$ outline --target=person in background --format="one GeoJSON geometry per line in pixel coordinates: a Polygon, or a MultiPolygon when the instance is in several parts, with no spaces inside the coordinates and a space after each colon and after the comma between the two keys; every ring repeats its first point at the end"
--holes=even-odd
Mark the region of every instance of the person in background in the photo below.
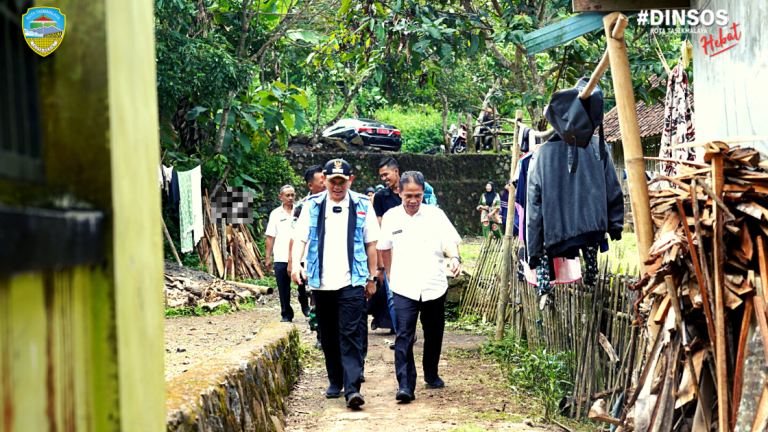
{"type": "Polygon", "coordinates": [[[370,198],[368,199],[372,199],[376,191],[374,188],[370,187],[365,190],[365,194],[370,198]]]}
{"type": "MultiPolygon", "coordinates": [[[[282,205],[273,210],[270,214],[266,231],[266,268],[271,269],[273,262],[271,257],[274,252],[274,271],[280,297],[282,322],[292,322],[295,314],[290,304],[291,294],[291,280],[287,269],[288,265],[289,244],[292,233],[292,214],[294,205],[295,191],[291,185],[284,185],[280,190],[279,197],[282,205]]],[[[309,307],[305,289],[300,285],[299,290],[299,301],[305,316],[309,316],[309,307]]]]}
{"type": "Polygon", "coordinates": [[[384,185],[380,184],[379,184],[375,187],[375,191],[378,192],[380,190],[384,189],[385,187],[384,185]]]}
{"type": "MultiPolygon", "coordinates": [[[[326,187],[322,176],[323,167],[319,165],[314,165],[305,170],[304,179],[309,190],[309,194],[298,202],[294,207],[293,216],[292,228],[295,228],[296,222],[307,199],[311,196],[319,193],[325,191],[326,187]]],[[[311,331],[315,331],[317,335],[317,341],[314,348],[322,349],[322,343],[321,334],[318,328],[316,316],[316,311],[313,293],[310,291],[311,306],[309,314],[309,326],[311,331]]],[[[292,251],[294,240],[292,237],[289,242],[288,273],[292,274],[292,251]]],[[[306,289],[306,279],[299,285],[299,289],[306,289]]],[[[306,253],[300,265],[306,269],[306,253]]]]}
{"type": "MultiPolygon", "coordinates": [[[[401,205],[402,201],[399,195],[399,184],[400,180],[399,169],[397,162],[393,157],[386,157],[381,159],[378,165],[380,179],[385,183],[387,187],[380,190],[374,195],[373,205],[379,225],[385,213],[391,209],[401,205]]],[[[377,276],[380,286],[383,286],[387,291],[387,304],[389,308],[392,322],[392,330],[397,332],[392,292],[389,288],[388,281],[385,271],[381,252],[378,252],[377,276]]],[[[395,349],[393,343],[390,348],[395,349]]]]}
{"type": "Polygon", "coordinates": [[[481,221],[483,233],[483,237],[485,238],[492,234],[501,239],[501,233],[499,227],[500,218],[499,213],[501,207],[500,204],[501,199],[495,190],[494,183],[489,181],[486,185],[486,191],[480,198],[479,203],[476,209],[481,212],[481,221]]]}
{"type": "Polygon", "coordinates": [[[511,180],[507,180],[505,185],[505,189],[501,196],[500,204],[501,210],[500,214],[501,216],[501,230],[504,230],[506,226],[506,221],[508,213],[509,195],[510,184],[511,180]]]}
{"type": "Polygon", "coordinates": [[[457,247],[462,240],[455,228],[443,211],[435,206],[422,204],[425,190],[424,176],[419,171],[408,171],[401,176],[399,186],[402,205],[395,207],[384,215],[381,226],[381,236],[377,245],[382,254],[386,272],[391,278],[391,289],[394,293],[395,313],[397,324],[397,332],[395,346],[395,367],[399,389],[396,395],[398,401],[409,402],[415,399],[416,371],[413,350],[413,344],[419,313],[424,334],[423,377],[429,388],[443,388],[445,384],[438,372],[445,322],[445,307],[447,284],[443,257],[445,251],[450,261],[450,269],[455,275],[461,271],[461,262],[457,247]]]}
{"type": "Polygon", "coordinates": [[[439,208],[435,194],[435,192],[433,188],[429,183],[425,182],[425,185],[424,204],[438,206],[439,208]]]}
{"type": "Polygon", "coordinates": [[[354,178],[350,164],[340,158],[328,162],[322,171],[327,190],[311,197],[307,200],[294,230],[293,262],[299,262],[307,248],[307,267],[293,266],[291,277],[296,284],[307,277],[309,287],[314,293],[329,385],[326,394],[327,398],[339,398],[343,387],[348,408],[357,408],[366,402],[360,392],[364,365],[363,344],[360,326],[365,302],[376,290],[376,243],[379,233],[379,227],[367,196],[358,194],[349,190],[354,178]]]}

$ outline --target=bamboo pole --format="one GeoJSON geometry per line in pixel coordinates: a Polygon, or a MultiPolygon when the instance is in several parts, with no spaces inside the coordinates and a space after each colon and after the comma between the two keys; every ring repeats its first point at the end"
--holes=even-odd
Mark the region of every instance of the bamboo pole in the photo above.
{"type": "MultiPolygon", "coordinates": [[[[723,210],[713,201],[713,212],[715,219],[714,226],[715,230],[713,238],[713,255],[715,302],[715,330],[716,334],[715,347],[716,356],[715,360],[716,368],[718,401],[719,431],[728,431],[729,419],[728,381],[726,358],[726,335],[725,324],[724,283],[723,265],[724,261],[724,253],[722,241],[723,237],[723,210]]],[[[712,184],[716,196],[722,196],[724,179],[723,170],[723,156],[720,152],[712,156],[712,184]]]]}
{"type": "Polygon", "coordinates": [[[161,217],[163,231],[165,236],[169,243],[170,244],[171,250],[179,266],[183,266],[183,265],[178,254],[169,232],[163,218],[161,217]]]}
{"type": "Polygon", "coordinates": [[[607,52],[610,62],[625,158],[634,224],[637,234],[638,252],[642,273],[647,269],[645,262],[648,258],[648,252],[651,246],[653,238],[653,227],[650,212],[650,205],[645,174],[644,158],[639,132],[632,81],[629,65],[626,42],[621,28],[626,20],[625,16],[618,11],[603,18],[606,33],[607,47],[607,52]],[[618,24],[616,34],[612,34],[614,23],[618,24]]]}
{"type": "MultiPolygon", "coordinates": [[[[510,183],[509,190],[505,234],[503,239],[502,254],[501,280],[497,311],[495,340],[499,341],[503,339],[506,320],[506,307],[509,302],[509,291],[507,288],[510,282],[509,271],[507,271],[511,265],[511,248],[514,228],[514,196],[516,192],[516,188],[510,183]]],[[[516,121],[514,131],[515,131],[509,178],[511,181],[514,175],[520,150],[519,140],[517,139],[518,127],[516,121]]],[[[517,110],[515,114],[515,120],[522,119],[522,110],[517,110]]]]}

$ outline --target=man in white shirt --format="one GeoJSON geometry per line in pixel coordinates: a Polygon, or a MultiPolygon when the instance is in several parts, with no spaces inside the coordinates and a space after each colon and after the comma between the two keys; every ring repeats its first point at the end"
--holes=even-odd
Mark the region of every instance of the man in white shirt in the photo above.
{"type": "MultiPolygon", "coordinates": [[[[290,276],[287,270],[288,264],[289,244],[292,233],[292,217],[295,195],[294,187],[285,184],[280,190],[279,197],[283,204],[271,212],[266,231],[266,266],[268,270],[273,265],[272,256],[274,252],[274,271],[280,297],[282,322],[291,322],[294,317],[294,312],[290,304],[291,293],[290,276]]],[[[307,296],[305,290],[299,289],[299,299],[304,315],[308,317],[309,309],[307,296]]]]}
{"type": "Polygon", "coordinates": [[[434,206],[422,204],[425,188],[425,177],[418,171],[410,171],[402,174],[400,180],[400,194],[403,204],[388,211],[381,220],[381,236],[376,247],[381,251],[385,269],[393,293],[396,323],[395,366],[399,389],[395,398],[403,403],[415,399],[416,372],[413,350],[413,343],[419,312],[424,334],[424,350],[423,359],[424,379],[430,388],[440,388],[445,386],[438,373],[438,368],[445,322],[444,314],[447,283],[443,258],[445,250],[449,258],[452,272],[458,274],[461,264],[457,246],[462,239],[443,211],[434,206]]]}
{"type": "Polygon", "coordinates": [[[362,333],[360,327],[365,302],[376,290],[375,270],[376,266],[376,243],[379,233],[379,228],[368,197],[348,190],[354,178],[351,167],[345,160],[335,159],[325,165],[323,175],[327,190],[308,199],[294,228],[293,262],[298,263],[307,248],[306,269],[295,264],[292,269],[291,279],[298,284],[305,276],[314,296],[329,382],[326,397],[331,398],[340,397],[343,386],[348,408],[357,408],[365,403],[359,392],[364,365],[362,333]]]}

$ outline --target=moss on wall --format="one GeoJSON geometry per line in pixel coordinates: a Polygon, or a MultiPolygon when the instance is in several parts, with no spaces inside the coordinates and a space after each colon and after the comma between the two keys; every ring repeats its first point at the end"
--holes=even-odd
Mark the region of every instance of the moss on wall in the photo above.
{"type": "MultiPolygon", "coordinates": [[[[378,177],[378,163],[384,156],[393,156],[398,162],[401,172],[415,170],[423,173],[427,181],[435,189],[439,206],[443,209],[462,235],[477,235],[481,234],[480,213],[475,209],[487,181],[493,181],[497,186],[497,191],[501,194],[501,187],[509,176],[511,155],[507,154],[486,154],[430,155],[401,153],[389,154],[365,153],[287,153],[286,158],[300,177],[310,165],[323,165],[329,160],[336,158],[345,159],[352,166],[355,178],[351,189],[360,192],[381,182],[378,177]]],[[[309,192],[305,185],[300,185],[298,192],[299,197],[309,192]]]]}
{"type": "Polygon", "coordinates": [[[284,419],[287,409],[284,399],[288,395],[300,372],[299,353],[300,342],[298,331],[292,324],[276,323],[263,328],[252,341],[240,345],[206,361],[169,381],[166,386],[167,399],[166,408],[168,432],[185,432],[206,430],[248,432],[282,431],[285,427],[284,419]]]}

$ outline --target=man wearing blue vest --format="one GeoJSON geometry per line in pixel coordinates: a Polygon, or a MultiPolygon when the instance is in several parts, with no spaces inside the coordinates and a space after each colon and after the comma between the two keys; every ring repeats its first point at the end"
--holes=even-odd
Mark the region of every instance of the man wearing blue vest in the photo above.
{"type": "Polygon", "coordinates": [[[337,159],[328,162],[322,171],[327,190],[309,197],[294,229],[293,262],[299,262],[307,247],[306,269],[293,265],[291,277],[296,284],[305,276],[314,295],[327,372],[330,385],[325,393],[328,398],[340,397],[343,388],[348,408],[357,408],[364,403],[360,388],[364,363],[361,324],[365,301],[377,290],[375,272],[377,260],[376,244],[379,233],[379,227],[368,197],[349,190],[354,178],[351,167],[345,160],[337,159]]]}

